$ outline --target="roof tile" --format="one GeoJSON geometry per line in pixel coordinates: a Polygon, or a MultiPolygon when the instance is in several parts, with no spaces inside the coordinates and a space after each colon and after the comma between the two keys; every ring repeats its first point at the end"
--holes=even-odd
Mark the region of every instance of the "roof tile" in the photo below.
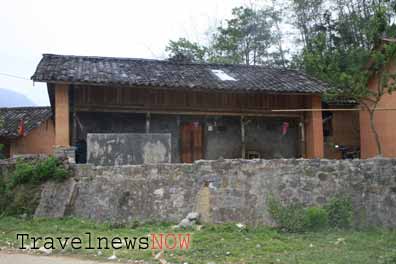
{"type": "Polygon", "coordinates": [[[19,136],[18,131],[18,127],[21,119],[24,123],[25,135],[40,125],[47,120],[52,116],[52,112],[50,107],[15,107],[13,108],[0,108],[0,118],[1,122],[0,127],[0,137],[11,138],[16,138],[19,136]]]}
{"type": "Polygon", "coordinates": [[[109,85],[121,85],[132,86],[137,85],[170,87],[188,89],[200,89],[246,91],[274,92],[285,93],[321,93],[328,89],[327,84],[313,78],[300,71],[259,66],[227,64],[212,64],[179,62],[167,60],[136,59],[128,58],[100,57],[44,54],[31,80],[39,82],[64,82],[109,85]],[[236,81],[222,81],[210,70],[221,70],[236,79],[236,81]]]}

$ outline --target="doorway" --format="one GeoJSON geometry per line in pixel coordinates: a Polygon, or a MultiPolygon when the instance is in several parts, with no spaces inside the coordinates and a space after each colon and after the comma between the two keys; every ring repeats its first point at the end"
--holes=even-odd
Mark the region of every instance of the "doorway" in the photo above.
{"type": "Polygon", "coordinates": [[[182,125],[181,130],[181,162],[186,163],[191,163],[196,160],[203,159],[203,132],[202,125],[198,122],[192,122],[188,123],[182,125]]]}

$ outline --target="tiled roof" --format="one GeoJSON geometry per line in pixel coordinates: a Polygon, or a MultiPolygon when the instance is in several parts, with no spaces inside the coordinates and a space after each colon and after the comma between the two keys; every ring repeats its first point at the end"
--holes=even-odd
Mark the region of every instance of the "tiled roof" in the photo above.
{"type": "Polygon", "coordinates": [[[11,138],[15,138],[19,136],[18,129],[21,119],[24,123],[24,130],[26,135],[35,128],[39,126],[53,115],[50,107],[16,107],[14,108],[0,108],[0,137],[11,138]]]}
{"type": "Polygon", "coordinates": [[[65,82],[77,84],[139,86],[192,89],[204,89],[234,91],[251,91],[285,93],[323,93],[327,88],[326,84],[307,75],[300,71],[258,66],[195,63],[181,62],[166,60],[137,59],[127,58],[99,57],[79,56],[44,54],[31,80],[39,82],[65,82]],[[231,80],[223,80],[216,75],[216,69],[229,76],[231,80]]]}
{"type": "Polygon", "coordinates": [[[326,102],[331,105],[338,105],[353,106],[358,105],[358,102],[356,100],[349,98],[337,98],[329,100],[326,102]]]}

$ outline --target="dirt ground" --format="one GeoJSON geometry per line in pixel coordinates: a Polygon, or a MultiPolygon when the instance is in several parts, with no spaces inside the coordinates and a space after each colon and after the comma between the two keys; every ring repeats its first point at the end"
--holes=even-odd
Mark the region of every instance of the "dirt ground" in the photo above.
{"type": "Polygon", "coordinates": [[[39,256],[23,254],[13,253],[1,252],[0,250],[0,264],[27,264],[25,263],[34,264],[99,264],[100,262],[91,261],[87,260],[80,260],[75,258],[69,257],[46,256],[39,256]]]}

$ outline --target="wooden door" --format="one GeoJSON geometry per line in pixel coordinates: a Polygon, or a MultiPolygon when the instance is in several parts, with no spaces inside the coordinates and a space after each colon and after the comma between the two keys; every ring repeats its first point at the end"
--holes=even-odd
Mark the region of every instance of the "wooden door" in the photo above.
{"type": "Polygon", "coordinates": [[[184,124],[181,129],[181,161],[184,163],[191,163],[196,160],[203,159],[203,133],[202,126],[197,121],[192,123],[184,124]]]}

